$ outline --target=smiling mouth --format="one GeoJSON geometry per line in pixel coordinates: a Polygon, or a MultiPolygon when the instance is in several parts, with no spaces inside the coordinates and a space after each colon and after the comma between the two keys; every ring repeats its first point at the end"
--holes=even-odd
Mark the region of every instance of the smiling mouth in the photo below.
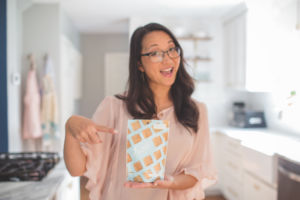
{"type": "Polygon", "coordinates": [[[160,71],[161,74],[165,77],[171,77],[173,73],[174,69],[174,67],[170,67],[170,68],[163,70],[160,71]]]}

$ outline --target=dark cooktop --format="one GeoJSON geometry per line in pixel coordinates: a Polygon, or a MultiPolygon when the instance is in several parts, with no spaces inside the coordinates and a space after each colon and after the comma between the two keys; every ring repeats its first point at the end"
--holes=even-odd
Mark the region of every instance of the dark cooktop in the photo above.
{"type": "Polygon", "coordinates": [[[24,152],[20,153],[0,153],[0,181],[39,181],[43,179],[54,166],[58,163],[60,159],[58,153],[48,152],[24,152]]]}

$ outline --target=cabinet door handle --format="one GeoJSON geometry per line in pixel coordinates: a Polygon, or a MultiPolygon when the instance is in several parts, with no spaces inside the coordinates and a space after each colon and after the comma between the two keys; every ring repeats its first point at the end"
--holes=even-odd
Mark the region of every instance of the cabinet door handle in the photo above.
{"type": "Polygon", "coordinates": [[[70,189],[72,189],[73,185],[73,183],[71,182],[66,186],[70,189]]]}
{"type": "Polygon", "coordinates": [[[281,166],[278,166],[279,171],[286,176],[292,180],[296,182],[300,183],[300,175],[297,174],[292,172],[288,171],[281,166]]]}
{"type": "Polygon", "coordinates": [[[231,194],[237,198],[238,196],[238,194],[233,190],[229,187],[227,187],[227,189],[231,194]]]}
{"type": "Polygon", "coordinates": [[[260,189],[259,185],[255,184],[253,186],[255,190],[260,190],[260,189]]]}
{"type": "Polygon", "coordinates": [[[228,142],[229,147],[231,147],[235,149],[237,149],[238,145],[232,142],[228,142]]]}
{"type": "Polygon", "coordinates": [[[232,162],[228,161],[227,164],[227,165],[235,170],[238,170],[238,167],[234,164],[232,162]]]}

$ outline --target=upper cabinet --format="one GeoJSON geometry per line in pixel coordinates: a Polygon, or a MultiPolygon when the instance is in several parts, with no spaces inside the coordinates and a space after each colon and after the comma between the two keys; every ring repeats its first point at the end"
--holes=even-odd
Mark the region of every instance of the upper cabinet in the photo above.
{"type": "Polygon", "coordinates": [[[243,12],[238,15],[231,18],[225,21],[223,25],[224,35],[224,68],[225,66],[224,74],[225,86],[237,89],[242,89],[245,87],[246,79],[246,67],[245,69],[246,60],[246,12],[243,12]]]}
{"type": "Polygon", "coordinates": [[[299,13],[297,13],[297,0],[281,1],[269,0],[271,1],[252,2],[248,1],[244,9],[240,9],[239,13],[234,16],[227,17],[223,22],[224,38],[224,49],[225,81],[226,85],[233,88],[244,89],[250,91],[262,91],[273,92],[294,90],[300,82],[296,75],[295,70],[300,64],[300,60],[297,55],[300,49],[300,42],[299,31],[296,27],[299,13]]]}

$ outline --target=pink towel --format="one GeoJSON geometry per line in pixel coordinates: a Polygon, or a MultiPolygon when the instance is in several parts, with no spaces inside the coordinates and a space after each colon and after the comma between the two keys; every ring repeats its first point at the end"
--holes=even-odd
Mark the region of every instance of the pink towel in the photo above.
{"type": "Polygon", "coordinates": [[[24,105],[23,126],[23,138],[26,139],[38,138],[42,136],[41,123],[40,102],[40,96],[39,89],[36,76],[36,72],[34,68],[28,72],[26,90],[24,98],[24,105]]]}

